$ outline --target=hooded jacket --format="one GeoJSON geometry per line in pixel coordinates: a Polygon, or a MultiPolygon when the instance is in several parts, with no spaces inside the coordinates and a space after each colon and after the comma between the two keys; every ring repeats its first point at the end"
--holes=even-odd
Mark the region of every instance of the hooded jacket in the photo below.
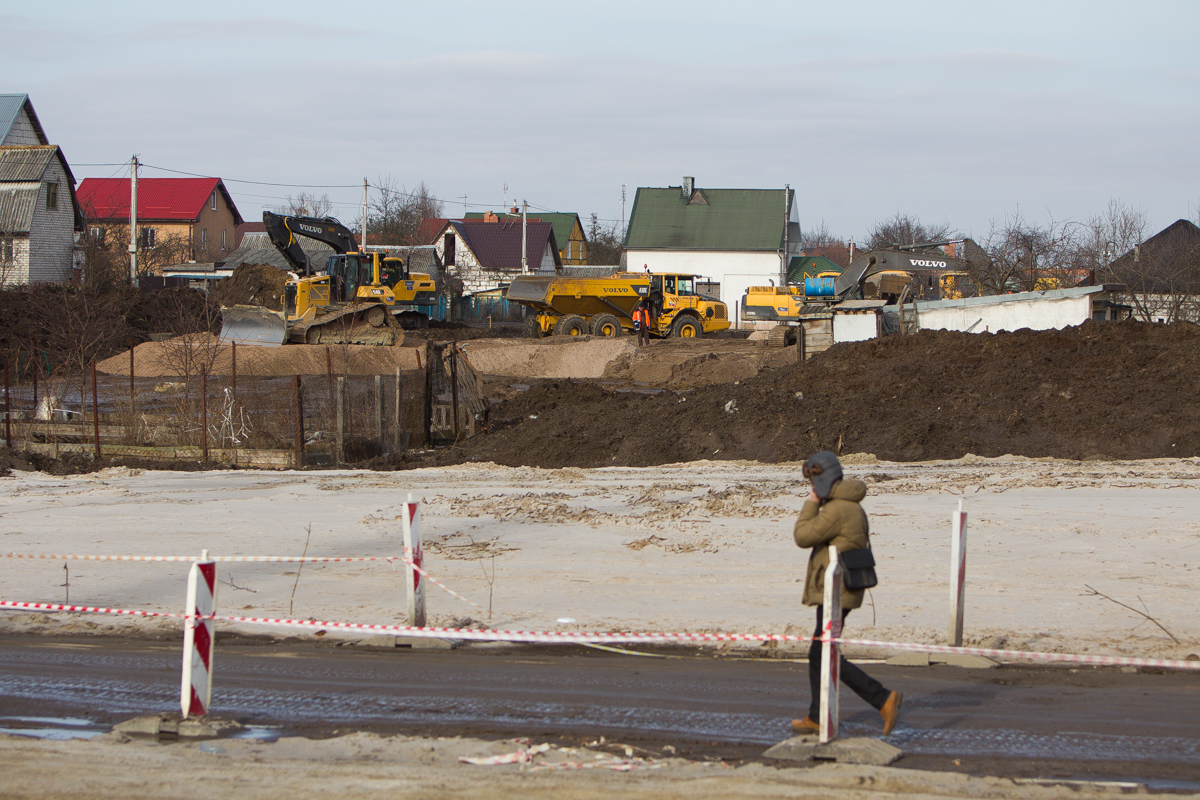
{"type": "MultiPolygon", "coordinates": [[[[819,505],[810,501],[806,502],[794,527],[793,536],[798,547],[812,549],[808,564],[803,600],[804,605],[822,605],[824,597],[824,575],[829,563],[829,545],[835,546],[840,553],[869,547],[869,525],[867,516],[860,504],[866,493],[866,484],[856,479],[843,479],[834,484],[826,502],[819,505]]],[[[864,590],[851,591],[843,586],[842,609],[858,609],[863,602],[864,590]]]]}

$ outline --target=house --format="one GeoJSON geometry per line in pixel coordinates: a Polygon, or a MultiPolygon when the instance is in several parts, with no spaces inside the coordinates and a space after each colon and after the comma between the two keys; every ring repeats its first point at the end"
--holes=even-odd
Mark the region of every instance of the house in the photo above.
{"type": "Polygon", "coordinates": [[[693,177],[684,177],[682,186],[662,188],[639,188],[635,196],[624,244],[624,262],[630,271],[679,272],[704,276],[719,287],[719,297],[732,309],[742,298],[748,287],[780,283],[785,259],[800,254],[799,225],[790,220],[795,191],[788,189],[704,189],[696,187],[693,177]]]}
{"type": "MultiPolygon", "coordinates": [[[[527,222],[548,222],[552,224],[556,241],[560,247],[559,254],[563,266],[584,266],[587,262],[587,240],[578,213],[545,212],[527,213],[527,222]]],[[[491,212],[470,212],[464,217],[468,220],[486,220],[493,221],[519,219],[521,210],[517,207],[513,207],[508,215],[498,215],[491,212]]]]}
{"type": "Polygon", "coordinates": [[[1128,287],[1125,299],[1134,309],[1134,316],[1145,321],[1166,323],[1180,321],[1200,322],[1200,227],[1187,220],[1180,219],[1111,262],[1107,270],[1109,278],[1128,287]]]}
{"type": "Polygon", "coordinates": [[[515,276],[522,274],[523,240],[527,272],[531,274],[557,275],[563,267],[552,224],[548,222],[528,222],[524,227],[519,220],[489,221],[481,220],[447,220],[433,242],[438,256],[448,273],[462,281],[464,294],[473,294],[506,285],[515,276]]]}
{"type": "Polygon", "coordinates": [[[787,285],[795,284],[802,285],[806,278],[813,278],[823,273],[832,272],[840,274],[845,268],[824,256],[806,256],[794,256],[790,259],[787,277],[787,285]]]}
{"type": "Polygon", "coordinates": [[[76,232],[83,231],[83,221],[76,195],[73,175],[60,149],[54,145],[0,145],[0,286],[47,282],[60,282],[72,279],[76,232]]]}
{"type": "MultiPolygon", "coordinates": [[[[233,252],[236,227],[244,221],[220,178],[138,178],[138,248],[147,251],[163,250],[163,259],[143,258],[143,265],[153,265],[156,271],[166,264],[192,260],[208,262],[223,261],[233,252]]],[[[131,188],[129,178],[86,178],[78,188],[79,201],[92,236],[106,238],[109,228],[123,228],[122,236],[128,236],[131,188]]]]}
{"type": "Polygon", "coordinates": [[[31,102],[26,94],[0,94],[0,146],[26,145],[33,146],[50,144],[34,110],[31,102]]]}

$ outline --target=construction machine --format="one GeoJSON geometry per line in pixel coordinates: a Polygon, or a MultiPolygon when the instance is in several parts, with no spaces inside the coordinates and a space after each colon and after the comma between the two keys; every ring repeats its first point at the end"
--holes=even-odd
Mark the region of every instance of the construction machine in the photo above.
{"type": "Polygon", "coordinates": [[[728,329],[730,325],[725,304],[697,293],[695,275],[621,272],[603,278],[561,278],[522,276],[514,279],[507,288],[505,295],[507,299],[529,307],[536,313],[527,320],[527,331],[531,336],[562,335],[576,336],[589,334],[606,337],[615,337],[636,331],[633,314],[636,305],[644,299],[652,304],[656,312],[650,333],[654,337],[699,338],[705,334],[728,329]]]}
{"type": "Polygon", "coordinates": [[[943,291],[951,288],[961,297],[961,277],[967,273],[953,270],[962,266],[963,262],[930,249],[963,242],[956,240],[868,251],[859,256],[840,274],[823,273],[815,278],[806,278],[804,285],[749,287],[742,300],[741,316],[744,321],[753,322],[773,321],[778,323],[768,334],[768,346],[783,346],[793,343],[797,337],[795,329],[806,309],[817,310],[849,300],[867,299],[884,300],[889,306],[904,302],[914,290],[916,277],[922,274],[939,275],[938,288],[943,291]],[[941,278],[954,277],[953,283],[941,278]]]}
{"type": "Polygon", "coordinates": [[[402,327],[422,327],[428,324],[428,309],[436,303],[436,284],[429,274],[410,272],[403,259],[361,249],[352,231],[335,219],[281,215],[264,211],[263,222],[270,240],[292,266],[282,299],[282,313],[255,306],[223,308],[222,340],[254,344],[281,344],[288,342],[315,344],[356,344],[393,345],[399,338],[402,327]],[[328,244],[333,250],[322,270],[315,269],[296,237],[303,236],[328,244]]]}

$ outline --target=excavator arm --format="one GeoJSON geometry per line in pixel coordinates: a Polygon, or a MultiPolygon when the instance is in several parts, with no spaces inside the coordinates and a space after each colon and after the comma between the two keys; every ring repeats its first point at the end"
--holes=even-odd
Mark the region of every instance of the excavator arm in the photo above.
{"type": "Polygon", "coordinates": [[[861,290],[862,285],[871,275],[886,271],[897,271],[910,272],[934,269],[961,269],[962,262],[939,253],[913,252],[915,248],[928,248],[950,242],[940,242],[910,247],[875,250],[864,253],[854,260],[847,269],[842,272],[835,282],[834,295],[840,300],[855,299],[861,290]]]}
{"type": "Polygon", "coordinates": [[[358,243],[352,231],[332,217],[321,218],[281,215],[264,210],[263,219],[265,229],[271,241],[290,263],[297,274],[311,275],[312,271],[308,256],[298,242],[296,236],[303,236],[329,244],[338,255],[358,250],[358,243]]]}

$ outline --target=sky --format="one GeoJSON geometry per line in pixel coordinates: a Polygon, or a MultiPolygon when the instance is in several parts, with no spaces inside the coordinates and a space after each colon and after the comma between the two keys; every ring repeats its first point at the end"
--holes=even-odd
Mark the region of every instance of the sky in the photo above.
{"type": "Polygon", "coordinates": [[[572,211],[610,221],[629,216],[637,186],[676,186],[693,175],[699,188],[794,188],[798,222],[862,240],[874,225],[900,212],[983,239],[992,225],[1018,212],[1031,221],[1087,220],[1115,198],[1146,213],[1153,231],[1200,211],[1200,46],[1200,3],[1167,1],[909,2],[690,2],[504,3],[312,2],[55,2],[36,4],[0,0],[0,93],[28,93],[51,142],[61,146],[77,178],[128,175],[128,160],[136,153],[148,178],[190,173],[222,177],[247,221],[303,192],[330,195],[334,215],[349,223],[359,220],[363,179],[411,188],[423,182],[443,201],[450,217],[526,199],[533,211],[572,211]]]}

